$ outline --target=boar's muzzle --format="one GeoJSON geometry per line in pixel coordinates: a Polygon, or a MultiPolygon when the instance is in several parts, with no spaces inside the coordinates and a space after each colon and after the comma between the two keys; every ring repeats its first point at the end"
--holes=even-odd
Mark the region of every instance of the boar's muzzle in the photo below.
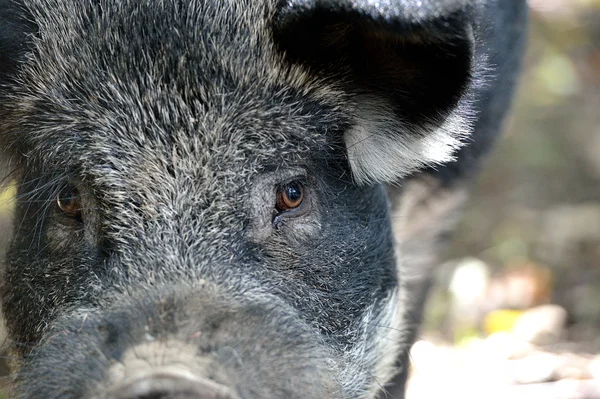
{"type": "Polygon", "coordinates": [[[128,383],[117,388],[110,399],[233,399],[238,397],[232,394],[230,390],[221,385],[205,379],[201,379],[183,370],[173,370],[169,372],[164,371],[151,374],[128,383]]]}
{"type": "Polygon", "coordinates": [[[326,398],[339,397],[331,382],[336,358],[324,345],[321,338],[305,324],[291,308],[266,295],[262,300],[255,294],[225,294],[207,284],[200,287],[155,287],[151,294],[147,291],[113,299],[110,309],[78,310],[58,322],[36,350],[31,353],[18,376],[29,383],[22,386],[21,398],[70,399],[167,399],[326,398]],[[46,376],[43,381],[32,376],[46,376]]]}

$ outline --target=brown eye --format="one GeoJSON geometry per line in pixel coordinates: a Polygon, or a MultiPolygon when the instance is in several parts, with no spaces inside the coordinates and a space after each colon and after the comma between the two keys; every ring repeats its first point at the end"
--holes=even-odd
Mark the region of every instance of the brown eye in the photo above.
{"type": "Polygon", "coordinates": [[[296,182],[292,182],[280,187],[277,192],[276,207],[277,211],[282,212],[290,210],[299,207],[302,203],[304,196],[304,189],[300,183],[296,182]]]}
{"type": "Polygon", "coordinates": [[[73,186],[67,186],[60,191],[57,196],[56,201],[58,208],[67,216],[78,219],[81,219],[81,205],[79,192],[77,188],[73,186]]]}

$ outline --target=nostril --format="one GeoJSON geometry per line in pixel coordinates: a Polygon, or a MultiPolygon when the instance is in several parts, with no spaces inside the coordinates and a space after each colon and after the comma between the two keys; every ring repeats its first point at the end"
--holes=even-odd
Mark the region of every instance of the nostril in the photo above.
{"type": "Polygon", "coordinates": [[[114,399],[235,399],[236,397],[229,388],[210,380],[199,378],[190,378],[185,376],[163,373],[154,373],[127,383],[119,387],[115,392],[114,399]]]}

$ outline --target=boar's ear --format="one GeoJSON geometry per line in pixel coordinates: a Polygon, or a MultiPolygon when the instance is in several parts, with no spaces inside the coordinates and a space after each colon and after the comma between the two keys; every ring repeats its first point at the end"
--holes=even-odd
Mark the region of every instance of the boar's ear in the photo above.
{"type": "Polygon", "coordinates": [[[3,94],[6,84],[13,80],[18,69],[19,63],[22,62],[25,56],[31,36],[36,31],[31,17],[19,0],[0,0],[0,96],[3,94]]]}
{"type": "Polygon", "coordinates": [[[290,62],[304,64],[314,74],[338,87],[352,99],[354,123],[344,134],[348,157],[355,179],[358,183],[391,182],[419,168],[451,161],[454,152],[470,132],[471,117],[465,93],[472,80],[473,36],[471,28],[469,0],[390,0],[374,2],[369,0],[288,0],[281,4],[274,22],[274,36],[277,44],[290,62]]]}

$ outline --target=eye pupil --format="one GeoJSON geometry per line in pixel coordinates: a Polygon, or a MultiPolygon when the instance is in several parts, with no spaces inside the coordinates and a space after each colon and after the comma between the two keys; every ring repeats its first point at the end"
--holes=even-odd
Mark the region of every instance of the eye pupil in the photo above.
{"type": "Polygon", "coordinates": [[[280,212],[290,210],[296,208],[300,206],[302,202],[304,197],[304,193],[303,188],[301,184],[296,182],[292,182],[287,184],[283,186],[278,190],[277,195],[276,209],[280,212]]]}
{"type": "Polygon", "coordinates": [[[290,185],[286,186],[286,191],[285,193],[288,200],[292,202],[296,202],[297,201],[301,198],[302,194],[299,188],[295,185],[290,185]]]}

